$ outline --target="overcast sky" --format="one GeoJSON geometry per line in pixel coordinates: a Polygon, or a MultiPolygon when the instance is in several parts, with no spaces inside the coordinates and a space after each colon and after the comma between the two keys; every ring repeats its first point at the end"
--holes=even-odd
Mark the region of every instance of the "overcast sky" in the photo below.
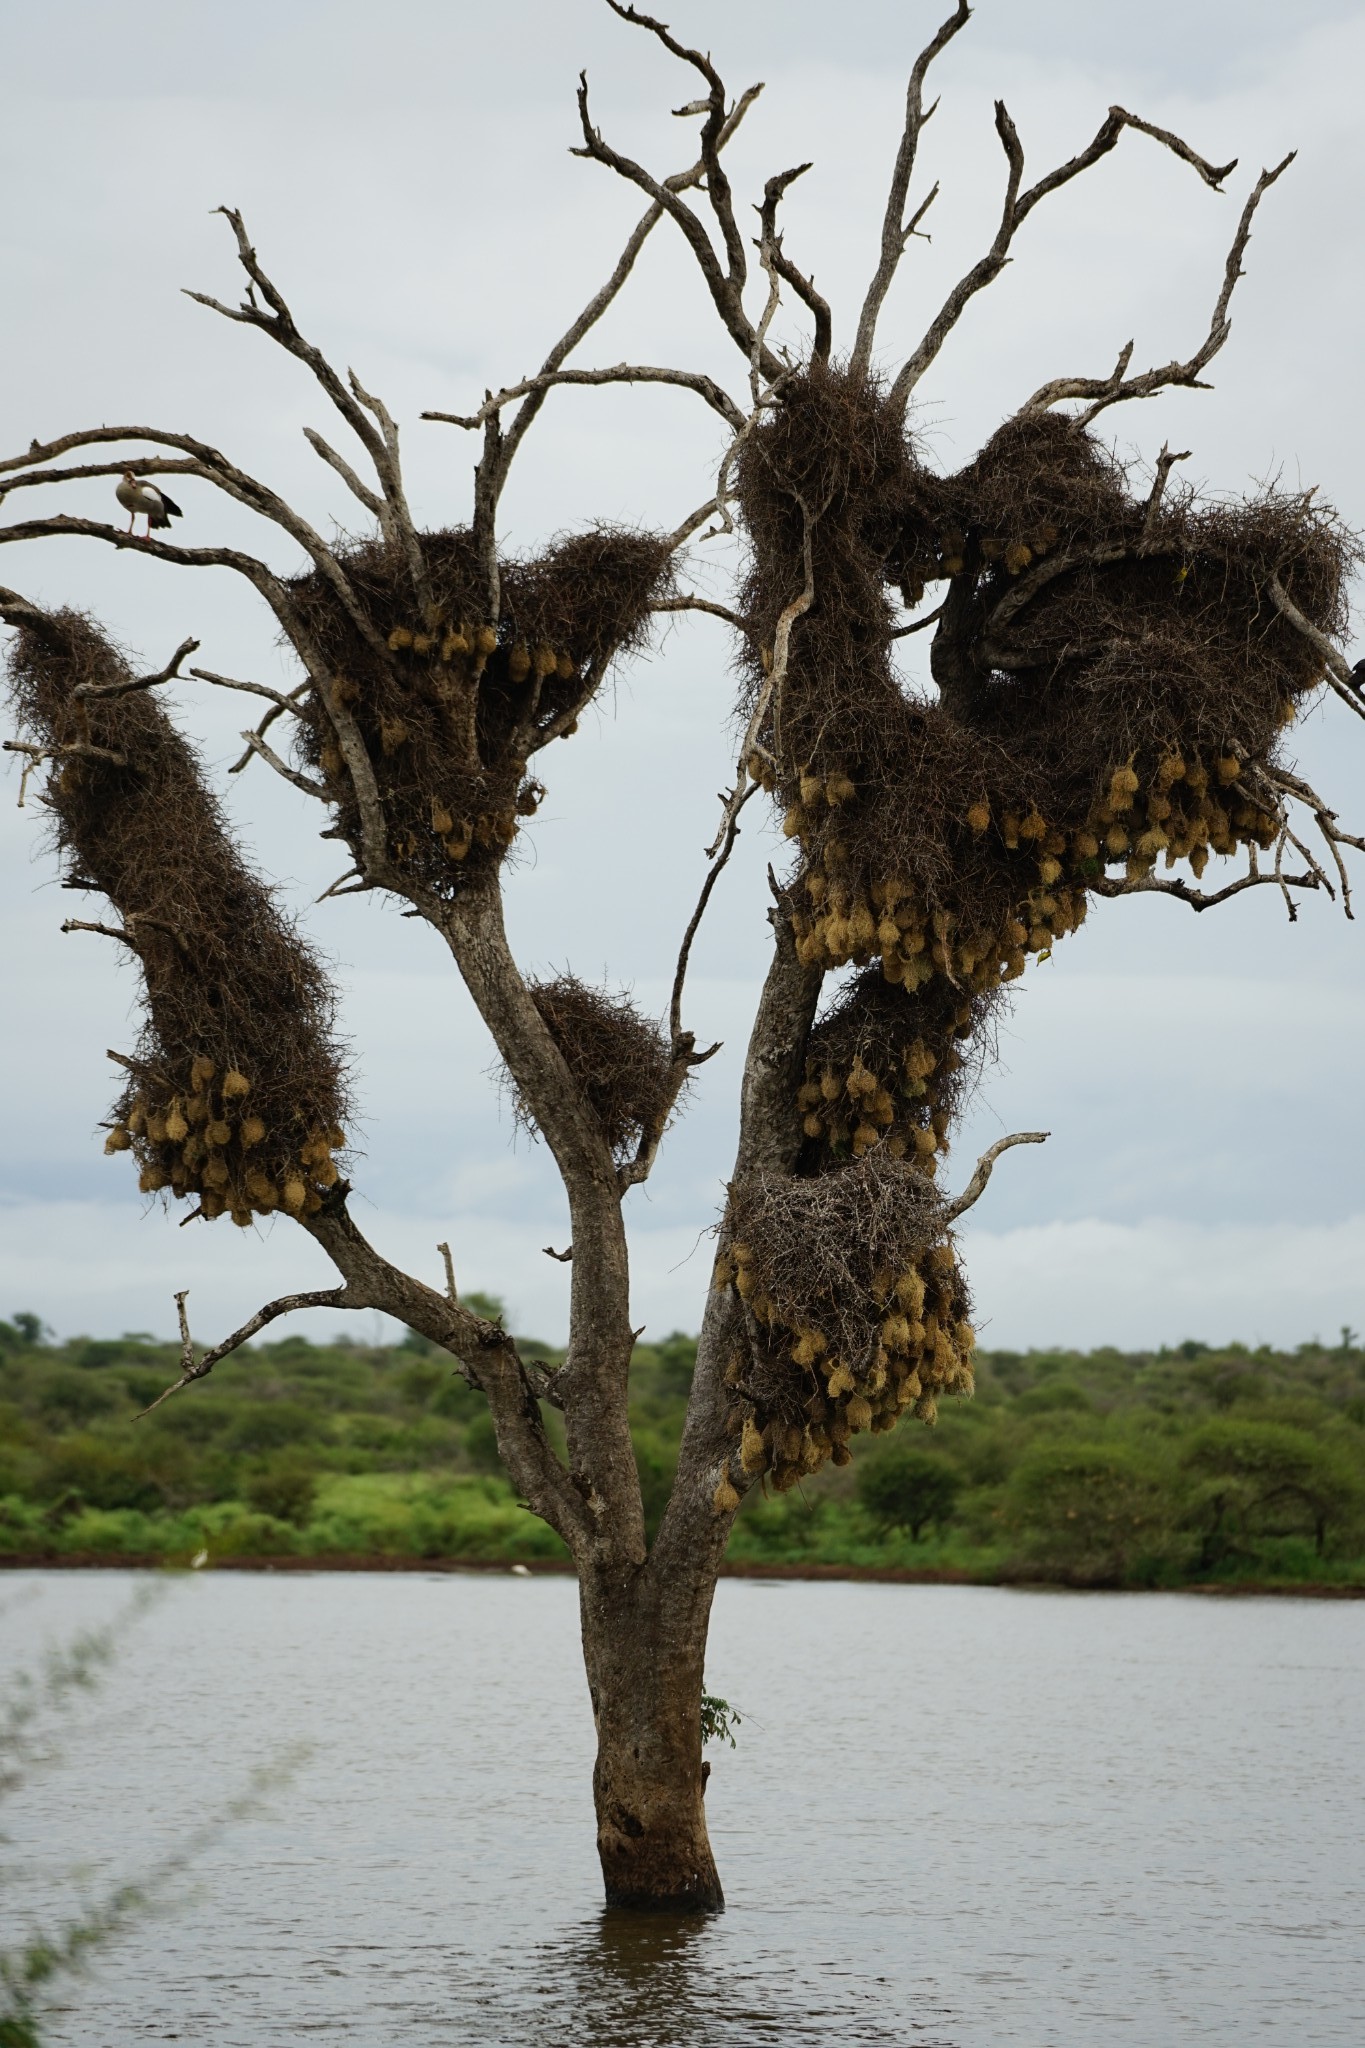
{"type": "MultiPolygon", "coordinates": [[[[400,1],[52,2],[6,8],[0,97],[1,453],[98,421],[192,431],[283,491],[323,528],[350,519],[345,491],[308,451],[301,426],[334,430],[307,375],[258,337],[190,304],[179,287],[238,293],[221,203],[237,204],[304,329],[398,415],[416,515],[433,526],[468,518],[471,444],[421,409],[470,410],[486,387],[528,372],[610,267],[640,203],[599,167],[570,159],[580,67],[607,136],[664,172],[689,160],[693,128],[669,117],[694,85],[598,0],[400,1]]],[[[917,189],[943,188],[882,317],[884,363],[893,368],[992,234],[1003,173],[990,102],[1006,98],[1036,172],[1073,154],[1116,101],[1238,167],[1221,198],[1140,135],[1029,219],[1008,272],[972,309],[922,387],[914,424],[934,460],[953,468],[1045,377],[1106,371],[1131,336],[1139,364],[1189,352],[1204,333],[1238,207],[1261,165],[1301,152],[1260,213],[1213,393],[1175,395],[1106,416],[1122,452],[1150,458],[1167,438],[1211,491],[1238,493],[1271,475],[1313,484],[1365,528],[1365,434],[1357,391],[1365,305],[1365,141],[1358,115],[1365,13],[1350,0],[1148,0],[1139,8],[1081,0],[985,0],[934,74],[943,103],[926,134],[917,189]]],[[[987,1343],[1294,1342],[1365,1322],[1359,1044],[1365,932],[1316,899],[1292,928],[1266,891],[1201,917],[1166,902],[1103,904],[1046,966],[1031,966],[954,1163],[957,1175],[1003,1129],[1050,1128],[1050,1144],[1005,1161],[966,1236],[987,1343]]],[[[207,1341],[277,1291],[328,1283],[326,1260],[297,1228],[178,1227],[138,1196],[126,1160],[103,1158],[96,1128],[114,1089],[105,1053],[136,1032],[135,981],[109,941],[57,931],[72,909],[10,768],[0,780],[5,1141],[0,1153],[0,1313],[31,1307],[61,1332],[171,1331],[180,1286],[207,1341]]],[[[227,785],[231,814],[336,967],[362,1107],[355,1213],[383,1249],[434,1282],[448,1237],[462,1283],[503,1293],[519,1329],[563,1335],[567,1277],[539,1248],[565,1241],[562,1202],[542,1149],[514,1137],[487,1040],[433,935],[374,900],[312,904],[341,866],[308,802],[256,767],[227,785]]],[[[700,619],[672,629],[547,765],[550,793],[509,884],[509,923],[526,969],[608,977],[659,1010],[733,755],[724,629],[700,619]]],[[[908,67],[947,1],[675,0],[673,29],[711,48],[732,89],[767,82],[734,147],[730,174],[746,202],[776,169],[815,159],[785,207],[788,246],[832,299],[845,344],[873,259],[908,67]]],[[[725,1038],[647,1189],[630,1195],[637,1320],[654,1333],[697,1326],[710,1261],[706,1240],[731,1158],[738,1065],[766,952],[764,867],[777,843],[755,823],[722,885],[696,954],[688,1020],[702,1039],[725,1038]]],[[[508,548],[603,518],[670,527],[707,493],[720,425],[687,393],[557,393],[528,439],[504,507],[508,548]]],[[[85,605],[152,665],[193,632],[205,667],[275,682],[291,674],[262,606],[228,571],[192,575],[83,541],[6,548],[0,578],[45,602],[85,605]]],[[[679,239],[662,229],[581,360],[675,362],[743,382],[679,239]]],[[[1335,700],[1294,734],[1303,768],[1360,827],[1365,737],[1335,700]]],[[[184,540],[246,544],[287,570],[291,548],[206,487],[184,482],[184,540]]],[[[240,747],[243,703],[193,684],[168,695],[219,779],[240,747]]],[[[46,492],[46,509],[113,515],[104,481],[46,492]]],[[[721,592],[733,560],[715,551],[694,563],[696,587],[721,592]]]]}

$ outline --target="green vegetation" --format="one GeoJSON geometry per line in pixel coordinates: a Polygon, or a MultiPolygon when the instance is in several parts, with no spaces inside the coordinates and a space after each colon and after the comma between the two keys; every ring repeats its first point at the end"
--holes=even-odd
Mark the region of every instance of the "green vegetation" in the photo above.
{"type": "MultiPolygon", "coordinates": [[[[1291,1353],[1190,1343],[1154,1353],[987,1352],[978,1356],[976,1399],[943,1404],[938,1427],[856,1439],[854,1463],[776,1497],[753,1493],[738,1518],[729,1554],[737,1565],[888,1569],[1098,1586],[1216,1582],[1365,1584],[1365,1348],[1346,1330],[1339,1345],[1306,1344],[1291,1353]]],[[[244,1351],[149,1416],[137,1413],[176,1377],[177,1350],[142,1337],[48,1343],[34,1317],[0,1322],[0,1551],[12,1558],[117,1557],[219,1562],[283,1557],[563,1561],[559,1540],[519,1504],[499,1469],[487,1412],[445,1355],[414,1335],[395,1347],[290,1338],[244,1351]]],[[[694,1357],[694,1340],[678,1334],[637,1350],[631,1411],[649,1526],[663,1514],[694,1357]]],[[[552,1359],[552,1348],[524,1340],[527,1353],[552,1359]]]]}

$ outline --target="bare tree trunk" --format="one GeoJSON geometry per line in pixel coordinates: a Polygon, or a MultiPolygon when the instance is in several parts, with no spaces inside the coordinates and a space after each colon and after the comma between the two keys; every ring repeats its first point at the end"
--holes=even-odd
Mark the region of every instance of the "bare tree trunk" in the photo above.
{"type": "Polygon", "coordinates": [[[648,1567],[584,1573],[580,1577],[583,1647],[598,1740],[594,1779],[598,1847],[608,1907],[702,1913],[722,1909],[725,1901],[708,1837],[703,1801],[704,1775],[701,1752],[701,1703],[707,1619],[716,1574],[709,1570],[693,1581],[682,1600],[648,1567]]]}

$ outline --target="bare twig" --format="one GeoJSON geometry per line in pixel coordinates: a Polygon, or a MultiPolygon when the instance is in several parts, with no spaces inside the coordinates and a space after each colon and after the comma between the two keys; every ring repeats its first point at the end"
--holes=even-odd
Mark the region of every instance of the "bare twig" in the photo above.
{"type": "Polygon", "coordinates": [[[244,730],[240,735],[247,744],[248,755],[257,755],[280,776],[307,795],[324,802],[331,802],[330,792],[324,784],[291,767],[279,757],[262,737],[259,730],[244,730]]]}
{"type": "Polygon", "coordinates": [[[154,687],[169,681],[179,679],[180,664],[188,655],[198,649],[200,642],[193,638],[187,638],[180,645],[162,670],[153,674],[112,683],[100,684],[89,682],[79,684],[72,693],[75,699],[84,701],[118,698],[133,692],[154,687]]]}
{"type": "Polygon", "coordinates": [[[573,1254],[573,1248],[571,1243],[565,1250],[561,1252],[548,1245],[542,1248],[545,1255],[558,1262],[566,1263],[572,1260],[573,1254]]]}
{"type": "Polygon", "coordinates": [[[749,630],[747,623],[735,611],[710,600],[691,594],[657,602],[651,608],[652,612],[658,614],[690,611],[703,612],[721,619],[736,629],[747,634],[749,630]]]}
{"type": "Polygon", "coordinates": [[[974,1205],[984,1192],[996,1161],[1005,1151],[1021,1144],[1039,1144],[1045,1142],[1051,1134],[1046,1132],[1024,1132],[1009,1135],[997,1141],[982,1154],[972,1175],[961,1195],[947,1205],[943,1213],[945,1222],[950,1224],[974,1205]]]}
{"type": "Polygon", "coordinates": [[[1179,879],[1165,879],[1150,873],[1139,877],[1097,877],[1087,881],[1086,888],[1106,898],[1114,899],[1142,893],[1153,893],[1171,897],[1188,905],[1198,913],[1216,906],[1251,888],[1267,886],[1316,890],[1320,885],[1317,875],[1312,873],[1286,876],[1279,873],[1265,873],[1254,865],[1249,872],[1216,891],[1204,892],[1179,879]]]}
{"type": "Polygon", "coordinates": [[[691,948],[716,883],[730,857],[739,832],[738,818],[744,807],[760,785],[749,780],[737,802],[727,806],[726,821],[719,848],[707,849],[714,857],[681,942],[670,1000],[670,1030],[675,1046],[681,1035],[681,1004],[691,948]]]}
{"type": "Polygon", "coordinates": [[[613,366],[595,369],[563,369],[539,373],[486,398],[476,413],[467,416],[438,411],[423,411],[423,420],[453,424],[467,430],[478,430],[510,404],[529,395],[560,386],[602,386],[616,384],[650,383],[677,386],[696,392],[735,429],[743,425],[745,415],[717,382],[703,373],[658,366],[621,363],[613,366]]]}
{"type": "Polygon", "coordinates": [[[1267,592],[1288,624],[1304,636],[1322,657],[1327,671],[1327,680],[1338,696],[1359,716],[1365,718],[1365,705],[1357,688],[1351,666],[1329,636],[1310,622],[1287,594],[1277,575],[1272,574],[1266,582],[1267,592]]]}
{"type": "Polygon", "coordinates": [[[196,1362],[185,1305],[188,1289],[176,1294],[182,1348],[180,1377],[141,1412],[142,1416],[149,1414],[182,1388],[207,1376],[218,1362],[245,1343],[261,1329],[280,1316],[301,1309],[320,1307],[346,1308],[365,1305],[350,1300],[348,1286],[343,1286],[282,1296],[264,1306],[241,1327],[208,1351],[196,1362]]]}
{"type": "Polygon", "coordinates": [[[1191,450],[1171,452],[1167,443],[1164,442],[1156,462],[1152,485],[1145,505],[1142,530],[1144,537],[1150,534],[1156,522],[1165,492],[1170,472],[1175,464],[1189,459],[1191,450]]]}
{"type": "Polygon", "coordinates": [[[968,22],[971,10],[966,0],[959,0],[954,14],[944,21],[914,63],[907,86],[905,118],[883,222],[879,263],[867,291],[860,315],[850,369],[855,374],[866,375],[871,367],[878,317],[907,244],[933,197],[933,193],[908,224],[905,219],[905,209],[921,131],[928,116],[923,112],[923,87],[931,63],[968,22]]]}
{"type": "Polygon", "coordinates": [[[136,941],[126,929],[113,927],[102,923],[71,919],[66,919],[59,928],[63,935],[75,932],[87,932],[110,937],[131,948],[136,949],[136,941]]]}
{"type": "MultiPolygon", "coordinates": [[[[1170,131],[1158,128],[1116,106],[1112,107],[1089,146],[1026,189],[1022,189],[1024,155],[1018,134],[1002,100],[996,103],[996,127],[1009,167],[1000,222],[989,250],[955,285],[924,336],[895,379],[889,397],[902,412],[916,386],[934,360],[971,299],[995,279],[1007,263],[1015,234],[1037,204],[1090,168],[1115,147],[1125,128],[1132,128],[1155,139],[1196,169],[1202,180],[1217,191],[1236,163],[1215,167],[1170,131]]],[[[1210,337],[1189,365],[1171,365],[1112,389],[1112,380],[1060,380],[1034,396],[1023,410],[1030,410],[1069,395],[1095,397],[1097,410],[1120,397],[1145,395],[1165,383],[1196,383],[1198,373],[1226,338],[1226,307],[1255,206],[1264,190],[1284,167],[1283,163],[1276,171],[1264,174],[1243,216],[1210,337]],[[1069,388],[1084,382],[1085,390],[1069,388]]]]}
{"type": "MultiPolygon", "coordinates": [[[[1035,392],[1020,410],[1025,413],[1040,411],[1070,398],[1092,401],[1078,417],[1087,425],[1111,404],[1146,397],[1169,387],[1204,389],[1202,373],[1224,345],[1230,332],[1229,306],[1236,284],[1243,274],[1241,264],[1250,235],[1252,220],[1265,192],[1293,162],[1296,152],[1291,152],[1271,170],[1263,170],[1245,204],[1225,264],[1223,280],[1205,339],[1191,357],[1184,361],[1175,360],[1132,377],[1125,376],[1133,345],[1129,343],[1119,370],[1107,380],[1067,377],[1052,380],[1035,392]]],[[[1163,132],[1143,129],[1167,141],[1163,132]]],[[[1127,125],[1143,126],[1129,115],[1127,125]]]]}
{"type": "Polygon", "coordinates": [[[761,232],[759,244],[760,256],[764,269],[792,286],[814,317],[812,360],[819,362],[828,362],[832,345],[832,315],[828,301],[816,290],[813,279],[802,272],[785,255],[782,237],[776,231],[776,209],[791,184],[812,167],[808,162],[767,180],[760,216],[761,232]]]}
{"type": "Polygon", "coordinates": [[[459,1304],[451,1251],[448,1241],[437,1244],[437,1249],[442,1256],[446,1280],[446,1297],[453,1307],[459,1304]]]}

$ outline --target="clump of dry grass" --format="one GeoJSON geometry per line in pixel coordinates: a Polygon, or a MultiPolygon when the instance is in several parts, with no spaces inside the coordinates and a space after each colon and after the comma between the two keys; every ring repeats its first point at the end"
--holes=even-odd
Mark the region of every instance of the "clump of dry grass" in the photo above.
{"type": "Polygon", "coordinates": [[[124,932],[141,965],[146,1022],[109,1128],[106,1150],[132,1152],[144,1191],[196,1197],[206,1218],[228,1213],[240,1224],[278,1209],[298,1215],[315,1213],[340,1174],[336,1156],[345,1146],[346,1084],[334,1030],[334,992],[318,959],[260,879],[242,862],[193,751],[148,691],[83,702],[73,695],[79,684],[116,684],[132,675],[123,657],[87,617],[62,610],[22,627],[8,651],[13,699],[24,727],[41,746],[92,746],[116,758],[77,752],[60,760],[46,791],[57,846],[66,857],[70,880],[102,892],[120,913],[124,932]]]}
{"type": "MultiPolygon", "coordinates": [[[[625,996],[613,996],[568,974],[530,985],[531,997],[590,1107],[618,1163],[632,1154],[645,1134],[661,1127],[673,1103],[675,1091],[671,1050],[666,1034],[625,996]]],[[[518,1103],[517,1116],[527,1129],[535,1126],[529,1111],[518,1103]]]]}

